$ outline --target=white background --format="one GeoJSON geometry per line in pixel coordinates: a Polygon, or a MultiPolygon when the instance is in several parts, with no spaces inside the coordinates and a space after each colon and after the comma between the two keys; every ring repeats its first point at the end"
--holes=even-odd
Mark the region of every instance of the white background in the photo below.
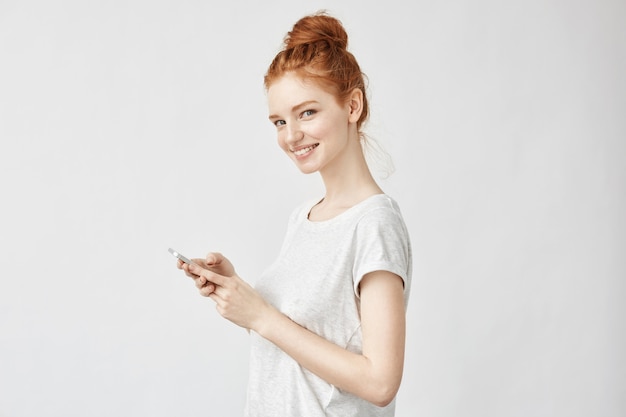
{"type": "Polygon", "coordinates": [[[268,122],[262,76],[293,22],[323,7],[342,20],[350,34],[350,46],[369,78],[372,113],[369,131],[393,157],[397,172],[380,185],[400,203],[413,240],[415,261],[413,291],[408,311],[408,341],[405,374],[397,405],[397,416],[462,417],[543,416],[622,416],[626,414],[626,76],[626,4],[620,0],[441,1],[321,2],[266,1],[262,2],[157,1],[8,1],[0,1],[0,416],[240,416],[247,378],[248,340],[246,332],[219,317],[210,300],[198,296],[191,282],[176,269],[169,245],[192,257],[219,250],[232,259],[241,275],[252,283],[278,252],[289,211],[305,198],[319,197],[323,191],[318,176],[302,176],[276,146],[273,126],[268,122]]]}

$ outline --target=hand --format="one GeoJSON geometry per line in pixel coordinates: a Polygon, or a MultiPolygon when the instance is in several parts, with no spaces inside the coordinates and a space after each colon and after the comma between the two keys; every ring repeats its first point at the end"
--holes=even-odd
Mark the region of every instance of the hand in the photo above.
{"type": "MultiPolygon", "coordinates": [[[[234,268],[231,262],[220,253],[209,253],[204,259],[195,258],[191,261],[203,268],[222,275],[231,276],[235,274],[234,268]]],[[[215,285],[209,282],[203,277],[190,271],[189,265],[179,260],[177,263],[177,267],[185,271],[186,275],[192,278],[201,295],[208,297],[215,289],[215,285]]]]}
{"type": "Polygon", "coordinates": [[[226,276],[230,276],[235,275],[235,270],[231,262],[220,253],[212,252],[207,255],[204,261],[206,268],[216,273],[226,276]]]}
{"type": "Polygon", "coordinates": [[[198,262],[194,265],[182,265],[182,269],[195,280],[201,294],[209,297],[216,302],[216,309],[223,317],[240,326],[247,329],[253,329],[260,324],[266,314],[272,312],[272,307],[247,283],[237,275],[230,261],[218,253],[210,253],[204,261],[198,262]]]}
{"type": "MultiPolygon", "coordinates": [[[[185,272],[188,277],[192,278],[201,295],[207,297],[213,292],[215,288],[214,284],[209,282],[203,277],[190,271],[190,265],[189,265],[178,259],[177,263],[177,267],[185,272]]],[[[203,268],[207,268],[209,267],[205,261],[199,258],[195,258],[191,261],[203,268]]]]}

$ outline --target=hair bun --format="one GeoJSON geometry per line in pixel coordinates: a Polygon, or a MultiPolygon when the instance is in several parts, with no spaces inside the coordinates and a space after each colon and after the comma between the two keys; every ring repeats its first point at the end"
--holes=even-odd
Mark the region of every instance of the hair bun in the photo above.
{"type": "Polygon", "coordinates": [[[358,88],[363,94],[363,107],[356,125],[358,132],[370,113],[367,99],[365,77],[354,55],[348,49],[348,35],[342,24],[338,19],[327,14],[323,9],[315,14],[306,16],[297,21],[283,39],[284,47],[273,59],[264,77],[264,84],[267,91],[278,80],[286,74],[291,73],[303,79],[309,79],[317,82],[319,87],[334,95],[338,102],[346,102],[354,91],[358,88]]]}
{"type": "Polygon", "coordinates": [[[305,17],[296,22],[290,32],[288,32],[284,40],[285,49],[290,49],[300,45],[317,43],[318,42],[326,42],[329,46],[333,46],[340,49],[347,49],[348,41],[348,35],[340,21],[337,19],[328,15],[324,11],[319,13],[305,17]]]}

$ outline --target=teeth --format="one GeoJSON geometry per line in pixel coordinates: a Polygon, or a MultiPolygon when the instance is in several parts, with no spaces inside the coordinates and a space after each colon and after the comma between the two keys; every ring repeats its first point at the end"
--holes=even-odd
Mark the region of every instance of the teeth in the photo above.
{"type": "Polygon", "coordinates": [[[296,156],[300,156],[305,154],[313,149],[317,146],[317,144],[305,148],[294,151],[294,153],[296,156]]]}

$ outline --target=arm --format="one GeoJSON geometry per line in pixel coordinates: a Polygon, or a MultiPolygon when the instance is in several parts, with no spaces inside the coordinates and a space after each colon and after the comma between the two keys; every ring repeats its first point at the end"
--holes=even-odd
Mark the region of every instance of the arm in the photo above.
{"type": "Polygon", "coordinates": [[[385,406],[393,400],[399,388],[403,370],[405,339],[405,314],[402,280],[394,274],[384,271],[377,271],[366,275],[360,284],[361,306],[361,318],[363,337],[363,354],[358,354],[347,351],[300,326],[276,310],[269,311],[265,317],[261,319],[254,329],[262,336],[275,344],[304,367],[329,383],[339,388],[352,393],[379,406],[385,406]]]}
{"type": "Polygon", "coordinates": [[[394,274],[384,271],[377,271],[365,275],[360,284],[361,310],[361,321],[363,337],[363,354],[358,354],[345,350],[297,324],[262,299],[253,288],[235,274],[231,276],[224,276],[200,267],[191,267],[189,271],[194,280],[202,295],[210,296],[216,303],[216,308],[221,315],[239,325],[252,330],[273,343],[307,369],[334,386],[354,394],[379,406],[387,405],[395,397],[401,381],[404,358],[405,334],[405,315],[402,280],[394,274]]]}

